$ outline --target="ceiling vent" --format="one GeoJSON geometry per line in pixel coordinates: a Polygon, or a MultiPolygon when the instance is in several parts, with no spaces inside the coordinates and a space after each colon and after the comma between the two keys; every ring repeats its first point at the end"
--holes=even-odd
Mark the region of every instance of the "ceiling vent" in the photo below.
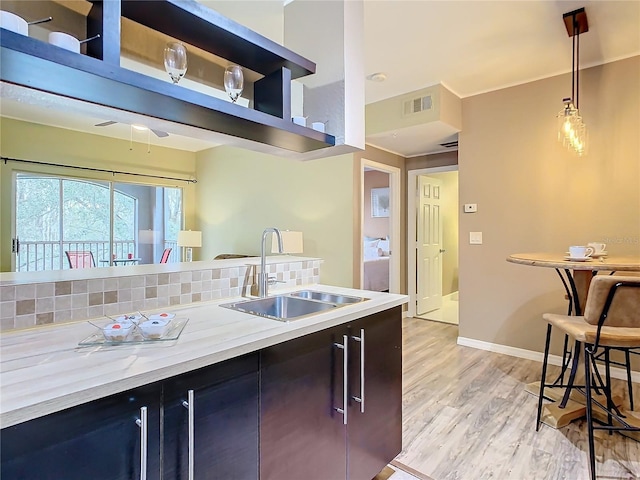
{"type": "Polygon", "coordinates": [[[419,113],[423,111],[431,110],[433,105],[431,95],[426,95],[428,96],[419,97],[405,101],[403,110],[405,116],[414,114],[419,113]]]}
{"type": "Polygon", "coordinates": [[[440,145],[445,148],[449,148],[458,147],[458,141],[456,140],[457,141],[453,141],[442,143],[440,145]]]}

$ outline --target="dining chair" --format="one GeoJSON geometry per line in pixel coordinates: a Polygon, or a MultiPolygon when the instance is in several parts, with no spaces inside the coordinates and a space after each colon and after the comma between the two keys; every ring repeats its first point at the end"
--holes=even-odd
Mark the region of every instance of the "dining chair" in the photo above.
{"type": "Polygon", "coordinates": [[[162,256],[159,263],[167,263],[171,252],[172,250],[172,248],[165,248],[163,252],[162,256]]]}
{"type": "Polygon", "coordinates": [[[65,253],[69,263],[69,267],[72,269],[91,268],[96,267],[95,261],[93,255],[91,251],[65,251],[65,253]]]}
{"type": "Polygon", "coordinates": [[[551,327],[553,326],[579,343],[584,354],[585,381],[583,386],[570,386],[586,396],[586,414],[588,435],[590,479],[596,480],[594,430],[640,432],[640,423],[636,418],[615,405],[611,392],[610,353],[612,349],[627,352],[640,347],[640,276],[595,276],[591,282],[583,316],[573,316],[547,313],[542,316],[548,324],[536,428],[540,427],[540,419],[545,383],[546,370],[548,359],[551,327]],[[600,374],[596,360],[604,352],[605,380],[600,374]],[[594,398],[593,390],[603,390],[605,397],[604,403],[594,398]]]}

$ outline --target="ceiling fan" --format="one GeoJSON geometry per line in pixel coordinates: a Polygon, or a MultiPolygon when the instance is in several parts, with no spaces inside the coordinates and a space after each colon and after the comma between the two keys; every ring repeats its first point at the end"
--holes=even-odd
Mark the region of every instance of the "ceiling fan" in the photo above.
{"type": "MultiPolygon", "coordinates": [[[[140,125],[132,124],[131,127],[135,129],[140,131],[149,130],[155,134],[159,138],[169,137],[169,133],[163,131],[152,129],[148,129],[150,128],[140,125]]],[[[107,121],[100,123],[93,126],[100,127],[104,127],[119,123],[115,121],[107,121]]]]}

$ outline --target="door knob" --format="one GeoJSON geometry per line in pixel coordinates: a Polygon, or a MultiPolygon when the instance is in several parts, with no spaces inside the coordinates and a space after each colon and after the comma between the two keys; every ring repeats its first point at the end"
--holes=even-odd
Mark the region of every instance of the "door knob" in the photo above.
{"type": "Polygon", "coordinates": [[[444,249],[439,249],[439,253],[445,253],[446,250],[444,249]]]}

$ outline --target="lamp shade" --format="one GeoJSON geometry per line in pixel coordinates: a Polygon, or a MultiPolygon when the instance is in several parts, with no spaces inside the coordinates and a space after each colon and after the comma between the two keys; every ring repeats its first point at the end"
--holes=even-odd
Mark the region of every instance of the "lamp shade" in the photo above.
{"type": "Polygon", "coordinates": [[[202,247],[202,231],[193,231],[189,230],[187,231],[179,231],[177,238],[177,245],[180,247],[202,247]]]}
{"type": "MultiPolygon", "coordinates": [[[[280,234],[281,234],[283,250],[282,253],[303,253],[303,236],[302,232],[298,231],[281,231],[280,234]]],[[[280,253],[278,250],[278,245],[276,233],[272,233],[272,253],[280,253]]]]}

